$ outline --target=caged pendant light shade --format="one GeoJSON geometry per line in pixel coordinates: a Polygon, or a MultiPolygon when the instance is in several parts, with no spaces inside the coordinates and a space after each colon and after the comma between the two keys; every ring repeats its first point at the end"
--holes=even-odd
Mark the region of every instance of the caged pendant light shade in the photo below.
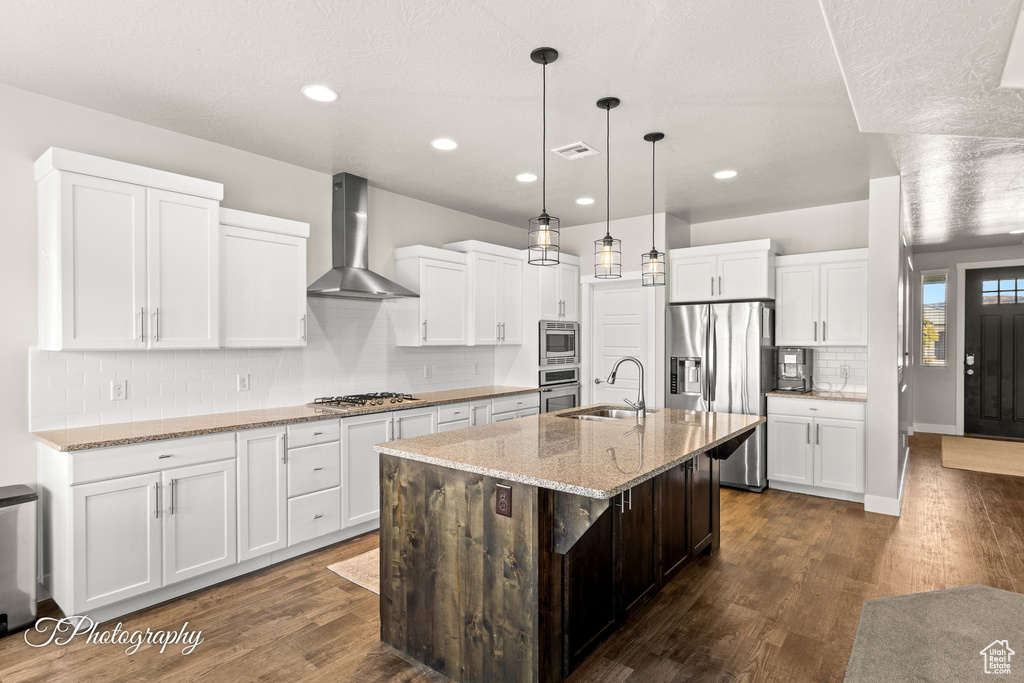
{"type": "Polygon", "coordinates": [[[606,111],[606,235],[602,238],[595,241],[595,250],[594,273],[596,278],[609,279],[621,277],[621,240],[613,238],[610,234],[610,110],[620,105],[620,99],[613,97],[598,99],[597,106],[606,111]]]}
{"type": "Polygon", "coordinates": [[[655,233],[655,199],[656,159],[655,155],[656,143],[665,137],[663,133],[657,132],[645,134],[644,140],[652,143],[652,247],[651,251],[643,254],[642,259],[642,286],[664,286],[666,282],[666,266],[665,253],[657,251],[655,233]]]}
{"type": "Polygon", "coordinates": [[[542,65],[542,212],[529,220],[528,264],[532,265],[545,266],[559,265],[559,219],[548,214],[546,208],[546,66],[558,59],[558,51],[549,47],[542,47],[531,51],[531,61],[542,65]]]}

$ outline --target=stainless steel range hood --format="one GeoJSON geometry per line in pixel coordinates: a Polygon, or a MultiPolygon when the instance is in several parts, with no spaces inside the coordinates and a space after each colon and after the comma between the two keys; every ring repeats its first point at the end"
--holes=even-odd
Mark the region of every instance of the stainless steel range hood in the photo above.
{"type": "Polygon", "coordinates": [[[368,230],[367,179],[342,172],[333,177],[332,243],[333,268],[307,288],[307,295],[350,299],[379,300],[419,296],[415,293],[368,269],[368,230]]]}

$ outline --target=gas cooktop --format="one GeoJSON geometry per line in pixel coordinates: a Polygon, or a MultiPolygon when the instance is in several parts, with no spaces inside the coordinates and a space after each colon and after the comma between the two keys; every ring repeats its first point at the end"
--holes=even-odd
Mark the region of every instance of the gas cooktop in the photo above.
{"type": "Polygon", "coordinates": [[[308,405],[310,407],[341,411],[362,407],[381,406],[385,404],[398,404],[421,400],[409,394],[392,392],[372,392],[332,397],[324,397],[318,398],[308,405]]]}

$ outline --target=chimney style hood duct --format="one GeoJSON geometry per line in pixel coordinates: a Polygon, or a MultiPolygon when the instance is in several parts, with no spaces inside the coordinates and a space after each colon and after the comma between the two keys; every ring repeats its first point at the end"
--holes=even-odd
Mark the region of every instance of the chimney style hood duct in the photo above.
{"type": "Polygon", "coordinates": [[[417,294],[368,269],[368,181],[364,178],[346,173],[341,173],[333,176],[332,245],[333,268],[307,288],[307,295],[350,299],[377,300],[411,297],[418,298],[417,294]]]}

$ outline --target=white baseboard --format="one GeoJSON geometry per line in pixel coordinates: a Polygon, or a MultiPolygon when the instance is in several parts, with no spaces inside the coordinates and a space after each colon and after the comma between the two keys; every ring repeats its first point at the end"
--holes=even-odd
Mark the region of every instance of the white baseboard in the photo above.
{"type": "Polygon", "coordinates": [[[895,516],[900,516],[907,477],[909,470],[909,456],[904,465],[899,486],[898,497],[894,498],[865,494],[864,499],[865,512],[870,512],[895,516]]]}
{"type": "Polygon", "coordinates": [[[914,433],[921,432],[946,435],[959,435],[956,425],[929,424],[925,423],[914,423],[913,428],[914,433]]]}
{"type": "Polygon", "coordinates": [[[859,503],[864,502],[864,496],[863,494],[815,486],[769,480],[769,488],[772,489],[807,495],[836,499],[859,503]]]}

